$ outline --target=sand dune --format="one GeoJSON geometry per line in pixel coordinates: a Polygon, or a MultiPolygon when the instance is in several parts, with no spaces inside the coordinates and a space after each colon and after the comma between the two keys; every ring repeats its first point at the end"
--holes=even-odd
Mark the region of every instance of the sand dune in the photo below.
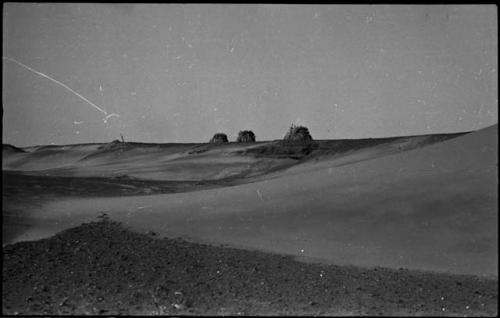
{"type": "MultiPolygon", "coordinates": [[[[99,149],[68,149],[73,154],[57,161],[57,154],[51,155],[56,165],[42,173],[82,176],[111,173],[122,173],[134,176],[176,180],[193,178],[214,179],[251,172],[260,176],[240,185],[192,192],[142,196],[58,200],[47,204],[31,216],[37,224],[14,240],[35,239],[53,234],[57,231],[91,220],[104,210],[113,219],[122,221],[135,229],[156,231],[159,235],[188,237],[192,239],[266,250],[334,263],[373,266],[401,267],[457,273],[497,276],[498,254],[497,139],[498,127],[494,126],[446,141],[432,136],[397,138],[336,153],[333,146],[299,160],[269,155],[259,156],[244,147],[261,147],[267,143],[254,145],[228,144],[223,146],[179,145],[166,152],[160,148],[133,147],[118,155],[116,151],[106,154],[99,149]],[[88,154],[101,151],[92,157],[88,154]]],[[[4,163],[3,169],[31,170],[33,174],[47,168],[50,156],[43,152],[39,159],[29,160],[17,157],[4,163]]],[[[26,156],[38,156],[36,150],[26,156]]]]}
{"type": "Polygon", "coordinates": [[[28,147],[22,149],[4,144],[2,169],[20,171],[34,175],[84,177],[113,177],[125,175],[136,178],[154,180],[217,180],[232,177],[245,178],[249,176],[267,175],[271,172],[281,170],[313,160],[317,161],[324,157],[329,161],[333,156],[344,156],[347,161],[337,160],[338,165],[355,161],[365,160],[411,149],[446,139],[456,137],[461,134],[449,134],[445,135],[436,135],[350,140],[323,140],[314,142],[311,147],[283,145],[278,141],[267,141],[255,143],[199,144],[151,144],[115,141],[103,144],[52,145],[28,147]]]}

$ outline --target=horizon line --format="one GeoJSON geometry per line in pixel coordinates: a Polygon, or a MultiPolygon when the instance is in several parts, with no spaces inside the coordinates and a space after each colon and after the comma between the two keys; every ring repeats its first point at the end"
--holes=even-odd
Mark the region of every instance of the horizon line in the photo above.
{"type": "MultiPolygon", "coordinates": [[[[474,130],[462,131],[451,132],[443,133],[434,133],[411,135],[402,135],[379,137],[350,138],[343,138],[321,139],[313,139],[313,141],[340,140],[351,140],[374,139],[380,139],[412,137],[422,136],[437,135],[462,134],[470,133],[475,132],[492,127],[498,126],[498,121],[497,123],[474,130]]],[[[9,145],[18,148],[42,147],[45,146],[65,146],[84,145],[103,144],[107,144],[117,140],[121,143],[123,142],[117,138],[113,140],[108,142],[84,142],[80,143],[60,144],[43,144],[24,146],[17,146],[13,144],[9,143],[2,143],[2,146],[9,145]]],[[[150,144],[209,144],[209,141],[203,142],[152,142],[130,141],[126,141],[122,143],[150,144]]],[[[279,141],[284,139],[258,140],[252,143],[258,143],[279,141]]],[[[222,144],[231,143],[239,143],[234,141],[229,141],[222,144]]]]}

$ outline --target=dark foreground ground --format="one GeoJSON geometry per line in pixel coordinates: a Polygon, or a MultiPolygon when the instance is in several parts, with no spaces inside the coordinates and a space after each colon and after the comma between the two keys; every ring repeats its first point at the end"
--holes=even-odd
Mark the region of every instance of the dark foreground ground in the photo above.
{"type": "Polygon", "coordinates": [[[102,221],[89,223],[64,231],[50,238],[34,242],[22,242],[3,247],[3,281],[2,314],[92,314],[115,315],[121,314],[232,315],[408,315],[496,316],[498,312],[498,280],[470,276],[439,274],[405,270],[393,270],[382,268],[369,269],[302,263],[290,257],[260,252],[198,244],[175,239],[156,239],[153,232],[147,235],[133,232],[103,217],[102,221]]]}

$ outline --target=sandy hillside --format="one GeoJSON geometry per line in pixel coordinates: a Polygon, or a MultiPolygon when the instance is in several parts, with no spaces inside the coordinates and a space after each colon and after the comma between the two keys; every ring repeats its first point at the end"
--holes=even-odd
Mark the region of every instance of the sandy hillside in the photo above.
{"type": "Polygon", "coordinates": [[[330,144],[326,141],[310,155],[300,159],[277,155],[268,142],[266,149],[258,150],[267,143],[247,145],[228,144],[221,147],[208,145],[178,145],[169,148],[119,145],[87,145],[85,149],[72,149],[74,156],[66,156],[51,167],[44,163],[53,162],[45,154],[39,158],[43,165],[28,157],[38,154],[39,149],[34,149],[4,163],[3,169],[20,170],[55,175],[84,176],[114,174],[126,174],[131,176],[179,179],[222,179],[231,176],[240,176],[239,185],[181,193],[97,198],[61,198],[44,204],[30,215],[31,226],[12,241],[36,239],[49,236],[59,231],[92,220],[103,210],[112,218],[141,231],[154,231],[161,236],[180,236],[207,242],[215,242],[265,250],[333,263],[418,269],[491,276],[497,277],[498,250],[497,143],[498,127],[494,126],[445,141],[428,136],[389,139],[383,142],[353,146],[353,142],[330,144]],[[244,179],[251,174],[261,176],[254,178],[244,179]]]}
{"type": "Polygon", "coordinates": [[[152,144],[112,142],[107,144],[30,147],[26,152],[13,152],[10,147],[5,147],[4,154],[3,170],[11,170],[27,172],[33,174],[53,176],[88,177],[115,177],[125,175],[129,177],[151,180],[215,180],[248,173],[291,163],[292,159],[257,158],[237,153],[260,144],[240,144],[234,143],[222,145],[200,144],[152,144]]]}
{"type": "MultiPolygon", "coordinates": [[[[3,171],[20,171],[26,174],[48,176],[85,177],[126,177],[153,180],[177,181],[239,179],[243,182],[247,182],[249,177],[264,175],[268,178],[271,172],[278,171],[313,160],[343,156],[350,162],[354,160],[365,160],[407,150],[437,142],[443,139],[454,138],[461,134],[433,135],[353,140],[319,140],[305,146],[299,145],[283,145],[278,141],[266,141],[254,143],[196,144],[180,144],[176,143],[154,144],[115,141],[102,144],[88,144],[37,146],[22,148],[17,148],[11,145],[3,145],[3,158],[2,167],[3,171]]],[[[336,160],[339,164],[343,161],[336,160]]]]}

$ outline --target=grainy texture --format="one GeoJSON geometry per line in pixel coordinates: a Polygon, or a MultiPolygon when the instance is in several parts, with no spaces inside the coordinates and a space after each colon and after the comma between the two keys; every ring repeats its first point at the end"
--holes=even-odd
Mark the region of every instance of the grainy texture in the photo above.
{"type": "Polygon", "coordinates": [[[498,281],[471,276],[441,274],[380,268],[371,269],[302,263],[290,257],[260,252],[198,244],[175,239],[155,239],[153,233],[146,235],[130,231],[119,224],[105,219],[101,221],[89,223],[64,231],[48,239],[32,242],[23,242],[3,247],[3,283],[2,308],[3,314],[168,314],[257,315],[268,314],[291,315],[438,315],[495,316],[498,311],[498,281]]]}

